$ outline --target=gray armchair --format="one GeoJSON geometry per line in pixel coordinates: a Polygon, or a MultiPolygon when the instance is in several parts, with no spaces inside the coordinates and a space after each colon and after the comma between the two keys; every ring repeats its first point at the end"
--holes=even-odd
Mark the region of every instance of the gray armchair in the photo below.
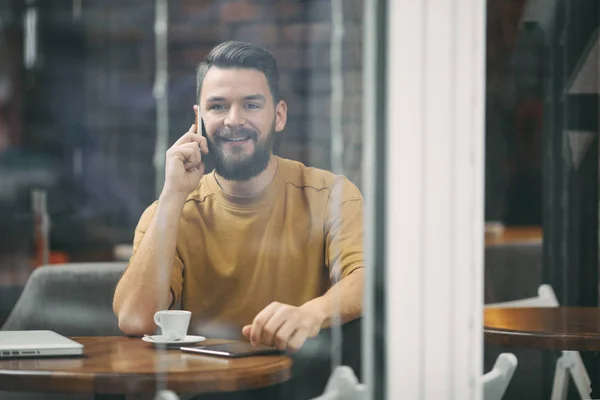
{"type": "MultiPolygon", "coordinates": [[[[124,334],[119,330],[117,320],[112,309],[112,299],[117,282],[125,269],[127,263],[87,263],[43,266],[36,269],[31,275],[20,297],[6,322],[0,330],[51,330],[66,336],[120,336],[124,334]]],[[[35,393],[11,393],[0,391],[0,400],[92,400],[94,396],[35,393]]]]}
{"type": "Polygon", "coordinates": [[[86,263],[42,266],[35,270],[30,277],[17,303],[1,330],[36,330],[49,329],[66,336],[123,336],[112,308],[112,299],[117,282],[125,269],[126,263],[86,263]]]}

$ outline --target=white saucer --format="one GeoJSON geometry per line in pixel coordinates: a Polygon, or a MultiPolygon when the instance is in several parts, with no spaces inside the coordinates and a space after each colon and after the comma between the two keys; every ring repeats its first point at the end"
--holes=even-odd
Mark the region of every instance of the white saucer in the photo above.
{"type": "Polygon", "coordinates": [[[164,340],[162,335],[154,335],[149,337],[142,337],[142,341],[156,345],[165,346],[173,346],[186,345],[198,343],[206,340],[206,338],[202,336],[187,335],[181,340],[164,340]]]}

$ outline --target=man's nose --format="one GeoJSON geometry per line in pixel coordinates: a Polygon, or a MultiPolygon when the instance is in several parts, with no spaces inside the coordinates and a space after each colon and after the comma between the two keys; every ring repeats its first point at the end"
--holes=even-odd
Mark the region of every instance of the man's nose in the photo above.
{"type": "Polygon", "coordinates": [[[244,118],[243,111],[240,107],[235,106],[230,108],[228,113],[225,119],[224,124],[227,126],[234,126],[232,127],[242,126],[246,123],[244,118]]]}

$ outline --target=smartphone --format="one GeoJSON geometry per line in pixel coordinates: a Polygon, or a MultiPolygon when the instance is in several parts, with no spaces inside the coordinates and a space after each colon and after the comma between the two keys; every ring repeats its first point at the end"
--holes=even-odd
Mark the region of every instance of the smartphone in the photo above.
{"type": "MultiPolygon", "coordinates": [[[[199,114],[196,118],[196,114],[194,114],[194,123],[196,126],[196,132],[200,134],[208,140],[208,139],[204,122],[199,114]],[[200,124],[200,129],[197,128],[200,124]]],[[[205,173],[210,172],[214,167],[214,160],[211,153],[203,154],[202,157],[204,163],[206,167],[205,173]]]]}
{"type": "Polygon", "coordinates": [[[263,355],[272,355],[283,354],[284,352],[272,347],[264,346],[263,345],[254,347],[250,343],[244,342],[229,342],[227,343],[214,344],[191,347],[180,347],[181,351],[222,357],[235,358],[263,355]]]}
{"type": "Polygon", "coordinates": [[[206,134],[206,130],[203,119],[198,115],[198,117],[197,118],[195,113],[194,115],[194,124],[196,125],[197,131],[198,133],[198,125],[200,125],[200,130],[199,132],[202,136],[207,137],[206,134]]]}

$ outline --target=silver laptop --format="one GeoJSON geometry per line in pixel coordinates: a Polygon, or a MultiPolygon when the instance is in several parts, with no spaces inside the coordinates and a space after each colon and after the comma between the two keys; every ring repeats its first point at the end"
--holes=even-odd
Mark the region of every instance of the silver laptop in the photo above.
{"type": "Polygon", "coordinates": [[[83,354],[83,345],[74,341],[55,332],[47,330],[33,330],[31,331],[0,331],[0,358],[29,357],[58,356],[70,356],[83,354]]]}

